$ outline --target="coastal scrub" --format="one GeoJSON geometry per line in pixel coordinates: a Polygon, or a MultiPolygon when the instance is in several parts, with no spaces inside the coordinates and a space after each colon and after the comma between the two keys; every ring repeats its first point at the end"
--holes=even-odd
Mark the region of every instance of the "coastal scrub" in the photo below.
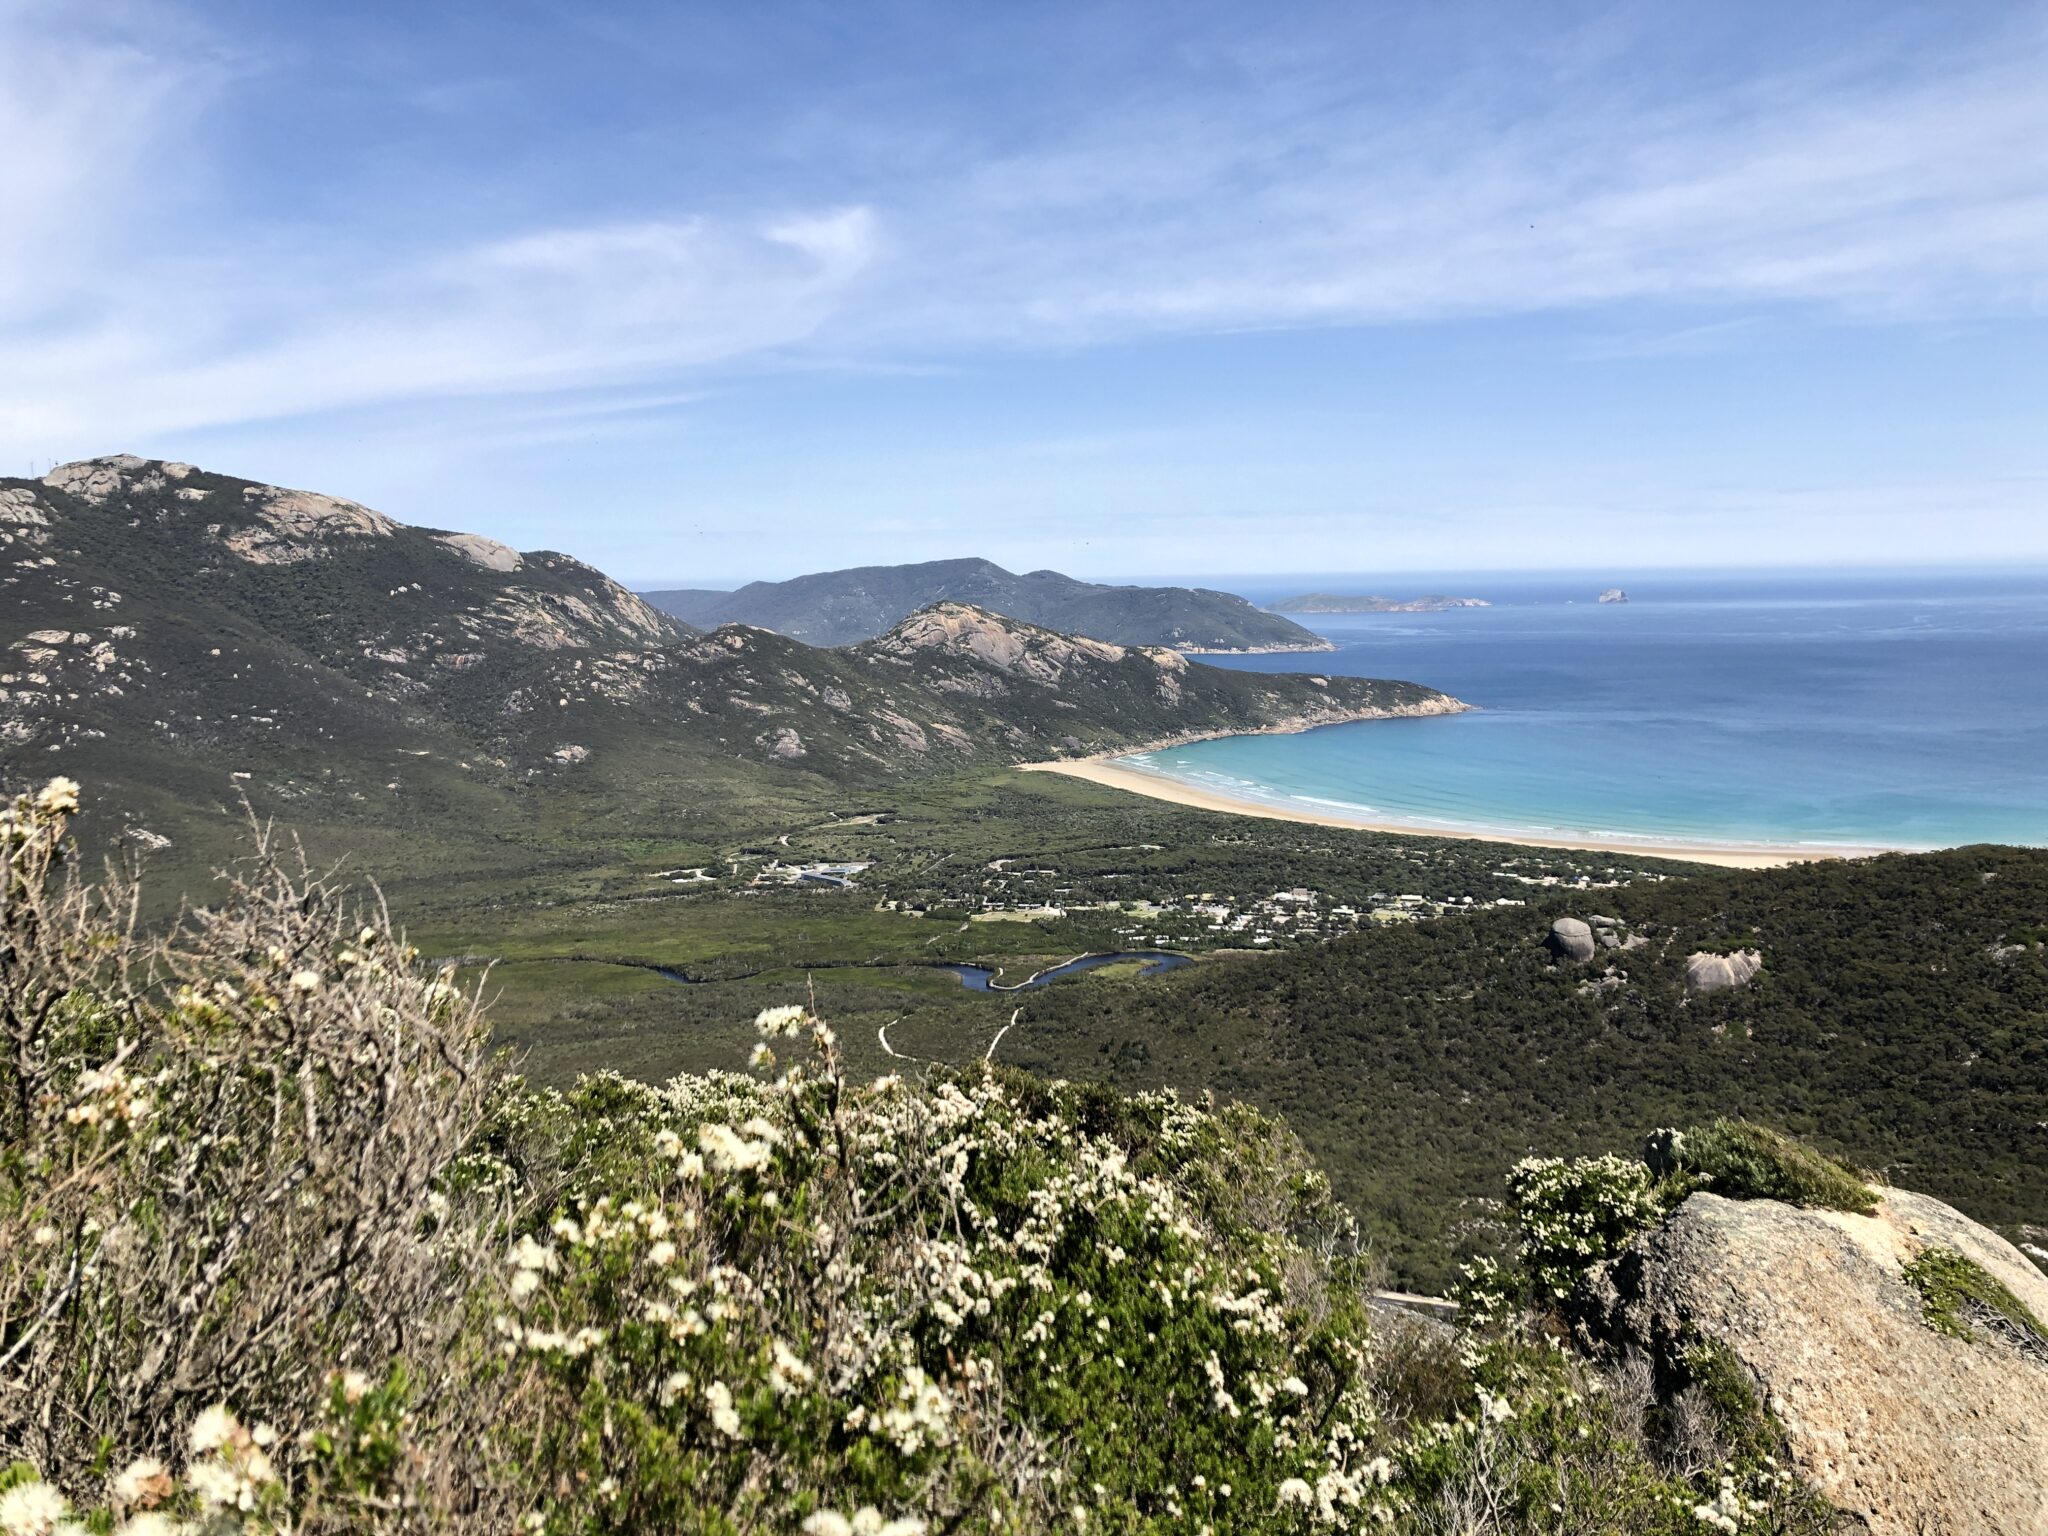
{"type": "Polygon", "coordinates": [[[1457,1333],[1375,1308],[1375,1259],[1292,1134],[1248,1107],[1039,1079],[991,1067],[855,1082],[815,1004],[761,1011],[754,1068],[646,1084],[609,1073],[538,1091],[492,1061],[477,1000],[413,953],[382,911],[294,865],[265,838],[206,910],[157,937],[132,928],[133,888],[83,880],[65,833],[79,793],[62,782],[0,810],[0,1019],[0,1463],[0,1534],[522,1532],[544,1536],[797,1529],[816,1536],[1065,1531],[1251,1532],[1812,1529],[1792,1483],[1730,1432],[1693,1439],[1726,1451],[1676,1460],[1658,1447],[1654,1401],[1566,1349],[1511,1294],[1534,1284],[1549,1293],[1656,1215],[1645,1173],[1622,1160],[1528,1161],[1514,1172],[1526,1277],[1486,1271],[1457,1333]]]}

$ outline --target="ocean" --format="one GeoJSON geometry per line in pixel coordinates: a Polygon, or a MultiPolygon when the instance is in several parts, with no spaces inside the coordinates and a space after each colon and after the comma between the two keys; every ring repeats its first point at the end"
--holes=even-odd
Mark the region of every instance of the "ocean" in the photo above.
{"type": "Polygon", "coordinates": [[[1442,689],[1477,707],[1469,715],[1336,726],[1292,736],[1235,737],[1133,756],[1125,765],[1280,807],[1454,831],[1687,845],[1932,848],[1978,842],[2048,844],[2048,572],[1887,574],[1309,577],[1204,581],[1264,603],[1300,591],[1485,597],[1494,607],[1432,614],[1294,616],[1340,646],[1336,653],[1203,658],[1235,669],[1399,677],[1442,689]],[[1596,603],[1606,586],[1625,588],[1627,604],[1596,603]]]}

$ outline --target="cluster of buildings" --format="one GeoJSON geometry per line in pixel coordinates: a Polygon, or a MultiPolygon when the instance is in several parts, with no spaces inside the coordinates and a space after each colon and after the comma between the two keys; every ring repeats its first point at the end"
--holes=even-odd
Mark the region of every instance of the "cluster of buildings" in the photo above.
{"type": "Polygon", "coordinates": [[[749,883],[753,886],[815,884],[846,888],[854,885],[853,877],[871,867],[871,862],[815,862],[790,863],[772,859],[758,871],[749,883]]]}

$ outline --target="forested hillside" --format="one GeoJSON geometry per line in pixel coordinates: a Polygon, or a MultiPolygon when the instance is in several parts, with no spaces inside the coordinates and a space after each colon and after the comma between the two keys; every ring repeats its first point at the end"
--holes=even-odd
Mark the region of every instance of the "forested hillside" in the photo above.
{"type": "Polygon", "coordinates": [[[1123,1087],[1212,1088],[1286,1114],[1411,1283],[1441,1285],[1454,1252],[1484,1237],[1495,1168],[1537,1148],[1580,1150],[1627,1140],[1636,1128],[1734,1112],[1780,1124],[2046,1248],[2048,1236],[2048,851],[1987,847],[1753,872],[1721,872],[1372,931],[1322,947],[1204,967],[1145,983],[1048,989],[1005,1040],[1004,1056],[1040,1071],[1098,1077],[1123,1087]],[[1542,942],[1552,916],[1565,913],[1617,918],[1631,948],[1604,949],[1584,963],[1557,960],[1542,942]],[[1686,983],[1689,955],[1754,949],[1765,967],[1751,984],[1707,994],[1686,983]]]}
{"type": "Polygon", "coordinates": [[[1326,650],[1330,645],[1310,630],[1228,593],[1206,589],[1092,584],[1046,569],[1019,576],[983,559],[958,559],[897,566],[871,566],[808,575],[781,582],[755,582],[728,594],[698,590],[651,591],[643,595],[653,606],[702,626],[736,622],[772,629],[818,646],[845,645],[880,635],[917,610],[942,602],[967,604],[1050,629],[1125,645],[1153,645],[1193,651],[1326,650]]]}

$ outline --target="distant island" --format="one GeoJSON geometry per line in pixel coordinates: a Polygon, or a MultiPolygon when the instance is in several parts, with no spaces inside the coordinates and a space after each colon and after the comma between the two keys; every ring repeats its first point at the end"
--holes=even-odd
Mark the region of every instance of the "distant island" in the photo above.
{"type": "Polygon", "coordinates": [[[1312,593],[1283,599],[1268,605],[1268,611],[1279,613],[1333,614],[1366,613],[1419,613],[1492,606],[1487,600],[1470,597],[1431,595],[1403,601],[1379,596],[1312,593]]]}
{"type": "Polygon", "coordinates": [[[1604,590],[1598,597],[1598,602],[1604,604],[1621,604],[1630,601],[1625,591],[1617,587],[1604,590]]]}

